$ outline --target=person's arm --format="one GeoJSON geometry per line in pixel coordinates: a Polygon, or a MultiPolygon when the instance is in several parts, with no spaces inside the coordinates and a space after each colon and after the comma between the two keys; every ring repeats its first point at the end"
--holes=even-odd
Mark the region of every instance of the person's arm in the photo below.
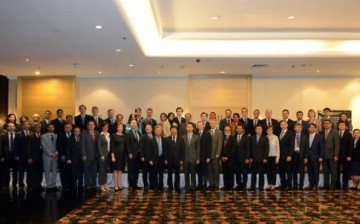
{"type": "Polygon", "coordinates": [[[72,136],[69,140],[69,141],[66,148],[66,158],[68,162],[70,160],[71,162],[71,154],[73,142],[73,138],[72,136]]]}
{"type": "Polygon", "coordinates": [[[335,132],[334,130],[334,144],[335,154],[333,155],[337,158],[339,157],[340,147],[340,142],[339,138],[335,132]]]}
{"type": "Polygon", "coordinates": [[[267,160],[268,159],[269,149],[269,140],[266,136],[265,138],[264,147],[265,153],[264,154],[264,158],[262,159],[267,160]]]}
{"type": "Polygon", "coordinates": [[[216,152],[216,156],[220,156],[221,154],[223,142],[223,134],[220,130],[219,132],[218,137],[218,142],[216,152]]]}
{"type": "Polygon", "coordinates": [[[81,155],[83,159],[86,158],[86,141],[85,137],[86,139],[85,131],[82,135],[81,140],[81,155]]]}
{"type": "Polygon", "coordinates": [[[49,148],[46,142],[46,138],[45,135],[42,135],[41,138],[41,142],[42,150],[47,154],[50,156],[54,155],[53,154],[53,151],[52,153],[50,149],[49,151],[50,146],[49,148]]]}
{"type": "Polygon", "coordinates": [[[196,143],[196,157],[197,163],[200,159],[200,138],[198,135],[196,143]]]}
{"type": "Polygon", "coordinates": [[[105,155],[104,154],[102,148],[102,135],[99,135],[97,138],[97,149],[100,156],[100,158],[104,158],[105,155]]]}

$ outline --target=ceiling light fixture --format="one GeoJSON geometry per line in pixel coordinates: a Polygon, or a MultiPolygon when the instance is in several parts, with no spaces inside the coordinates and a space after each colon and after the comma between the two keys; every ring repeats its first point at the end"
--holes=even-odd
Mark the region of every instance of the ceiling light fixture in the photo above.
{"type": "Polygon", "coordinates": [[[292,15],[293,16],[288,16],[289,21],[290,20],[294,20],[296,17],[292,15]]]}
{"type": "Polygon", "coordinates": [[[101,30],[103,27],[100,25],[96,25],[95,28],[99,30],[101,30]]]}
{"type": "Polygon", "coordinates": [[[320,70],[315,71],[318,73],[320,73],[320,70]]]}
{"type": "Polygon", "coordinates": [[[134,65],[133,64],[129,64],[129,67],[133,67],[134,65]]]}
{"type": "Polygon", "coordinates": [[[120,48],[116,49],[116,52],[121,52],[122,50],[123,49],[118,49],[120,48]]]}
{"type": "Polygon", "coordinates": [[[102,71],[98,71],[98,74],[102,74],[102,71]]]}
{"type": "Polygon", "coordinates": [[[220,71],[221,74],[225,74],[227,72],[223,71],[220,71]]]}
{"type": "Polygon", "coordinates": [[[38,76],[42,73],[40,73],[40,68],[39,65],[35,71],[35,75],[38,76]]]}
{"type": "Polygon", "coordinates": [[[212,20],[219,20],[221,18],[218,16],[212,16],[212,18],[211,16],[212,20]]]}
{"type": "Polygon", "coordinates": [[[26,58],[25,61],[28,62],[31,60],[28,58],[26,58]]]}

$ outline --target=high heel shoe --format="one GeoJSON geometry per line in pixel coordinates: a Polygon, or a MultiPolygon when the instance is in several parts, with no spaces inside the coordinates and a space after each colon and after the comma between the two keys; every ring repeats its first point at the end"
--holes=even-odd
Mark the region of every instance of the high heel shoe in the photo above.
{"type": "Polygon", "coordinates": [[[100,189],[102,192],[106,192],[106,190],[103,184],[100,188],[100,189]]]}
{"type": "Polygon", "coordinates": [[[109,191],[109,188],[107,184],[105,185],[104,186],[105,190],[108,191],[109,191]]]}

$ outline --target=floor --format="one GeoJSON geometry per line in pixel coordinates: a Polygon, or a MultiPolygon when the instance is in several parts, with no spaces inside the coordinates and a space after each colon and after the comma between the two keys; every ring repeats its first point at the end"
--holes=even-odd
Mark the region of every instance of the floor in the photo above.
{"type": "MultiPolygon", "coordinates": [[[[99,193],[88,200],[82,205],[60,219],[57,223],[252,223],[256,222],[299,223],[326,223],[330,222],[337,223],[360,223],[360,191],[301,191],[245,192],[219,192],[169,193],[162,193],[125,190],[119,192],[99,193]]],[[[54,215],[55,211],[50,209],[49,215],[54,215]]]]}

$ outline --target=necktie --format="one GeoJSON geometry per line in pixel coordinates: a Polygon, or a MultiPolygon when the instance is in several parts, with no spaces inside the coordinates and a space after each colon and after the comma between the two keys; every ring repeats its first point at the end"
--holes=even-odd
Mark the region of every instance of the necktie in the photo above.
{"type": "Polygon", "coordinates": [[[163,155],[162,154],[162,146],[161,137],[157,137],[157,140],[159,152],[159,156],[163,155]]]}
{"type": "Polygon", "coordinates": [[[76,139],[76,143],[79,143],[79,137],[74,138],[76,139]]]}
{"type": "Polygon", "coordinates": [[[151,141],[153,137],[150,133],[148,136],[151,141]]]}
{"type": "Polygon", "coordinates": [[[9,151],[12,152],[14,151],[14,133],[10,133],[10,138],[9,147],[9,151]]]}
{"type": "Polygon", "coordinates": [[[283,131],[282,130],[280,137],[281,140],[284,136],[285,132],[283,131]]]}
{"type": "Polygon", "coordinates": [[[188,136],[188,144],[190,145],[192,135],[191,137],[190,133],[188,136]]]}
{"type": "Polygon", "coordinates": [[[237,144],[239,144],[241,140],[241,135],[238,135],[237,140],[237,144]]]}
{"type": "Polygon", "coordinates": [[[310,138],[309,147],[311,147],[314,139],[314,134],[310,134],[310,138]]]}
{"type": "Polygon", "coordinates": [[[64,123],[63,122],[62,119],[59,119],[60,124],[64,123]]]}
{"type": "Polygon", "coordinates": [[[81,115],[82,123],[82,125],[85,125],[85,116],[81,115]]]}
{"type": "Polygon", "coordinates": [[[152,119],[148,119],[149,124],[152,125],[152,119]]]}
{"type": "Polygon", "coordinates": [[[139,137],[137,132],[134,130],[133,132],[135,137],[137,141],[139,141],[139,137]]]}
{"type": "Polygon", "coordinates": [[[93,142],[95,139],[94,131],[90,131],[90,137],[93,142]]]}
{"type": "Polygon", "coordinates": [[[254,119],[254,128],[257,124],[257,119],[254,119]]]}
{"type": "Polygon", "coordinates": [[[214,129],[211,129],[211,134],[213,137],[214,133],[214,129]]]}
{"type": "Polygon", "coordinates": [[[260,136],[258,134],[256,137],[256,141],[258,144],[260,136]]]}
{"type": "Polygon", "coordinates": [[[202,132],[199,132],[199,136],[201,139],[202,133],[202,132]]]}
{"type": "Polygon", "coordinates": [[[247,118],[244,118],[244,122],[246,126],[247,124],[247,118]]]}
{"type": "Polygon", "coordinates": [[[181,123],[181,119],[183,118],[179,117],[178,118],[180,125],[181,123]]]}
{"type": "Polygon", "coordinates": [[[175,136],[172,137],[172,142],[175,144],[176,143],[175,136]]]}
{"type": "Polygon", "coordinates": [[[325,139],[327,139],[328,134],[329,130],[325,130],[325,139]]]}
{"type": "Polygon", "coordinates": [[[53,136],[54,135],[50,134],[50,138],[53,144],[54,141],[53,136]]]}
{"type": "Polygon", "coordinates": [[[227,119],[227,124],[230,125],[230,119],[227,119]]]}
{"type": "Polygon", "coordinates": [[[300,146],[300,134],[297,134],[296,137],[296,150],[299,150],[300,146]]]}
{"type": "Polygon", "coordinates": [[[271,124],[270,119],[267,119],[268,123],[267,127],[268,125],[268,128],[271,124]]]}
{"type": "Polygon", "coordinates": [[[342,130],[340,133],[339,131],[339,135],[340,139],[342,138],[343,134],[342,130]]]}
{"type": "Polygon", "coordinates": [[[98,117],[95,117],[96,126],[99,126],[98,121],[98,117]]]}

